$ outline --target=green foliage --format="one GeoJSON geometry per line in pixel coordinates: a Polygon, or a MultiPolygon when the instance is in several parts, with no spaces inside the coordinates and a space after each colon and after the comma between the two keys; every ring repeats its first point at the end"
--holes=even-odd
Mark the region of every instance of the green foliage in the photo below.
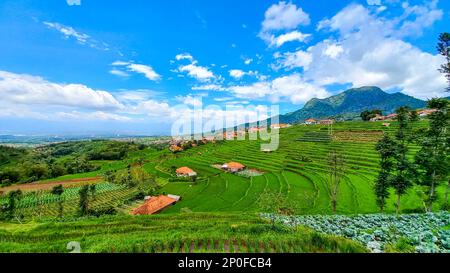
{"type": "Polygon", "coordinates": [[[377,115],[382,115],[382,111],[377,109],[375,110],[366,110],[362,112],[361,111],[360,117],[361,117],[363,121],[368,121],[373,118],[377,115]]]}
{"type": "Polygon", "coordinates": [[[447,80],[448,84],[447,90],[450,91],[450,33],[445,32],[440,34],[439,39],[438,46],[437,44],[437,49],[440,55],[442,55],[445,59],[445,63],[440,66],[442,67],[438,70],[443,74],[444,74],[447,80]]]}
{"type": "Polygon", "coordinates": [[[427,192],[426,196],[427,210],[432,212],[432,207],[437,198],[436,191],[436,187],[442,182],[447,182],[450,171],[450,132],[448,129],[450,124],[449,101],[445,99],[433,99],[428,102],[428,107],[437,109],[437,111],[431,114],[429,118],[430,122],[429,128],[424,132],[420,142],[421,148],[415,157],[418,173],[417,179],[419,184],[427,188],[427,192]]]}
{"type": "Polygon", "coordinates": [[[79,191],[79,214],[80,216],[84,216],[88,214],[89,210],[89,185],[84,185],[79,191]]]}
{"type": "Polygon", "coordinates": [[[389,196],[389,190],[391,183],[392,176],[391,175],[392,169],[394,165],[393,158],[395,154],[395,143],[393,139],[386,133],[381,140],[376,144],[376,149],[380,155],[380,171],[377,178],[375,182],[374,189],[375,191],[377,204],[382,212],[383,212],[386,205],[386,201],[389,196]]]}

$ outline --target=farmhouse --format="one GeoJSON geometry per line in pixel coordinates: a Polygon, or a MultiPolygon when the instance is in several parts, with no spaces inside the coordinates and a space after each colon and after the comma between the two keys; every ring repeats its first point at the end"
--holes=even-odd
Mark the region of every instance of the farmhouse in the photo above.
{"type": "Polygon", "coordinates": [[[176,175],[179,177],[192,177],[197,176],[197,173],[191,169],[187,167],[181,167],[177,169],[176,170],[176,175]]]}
{"type": "Polygon", "coordinates": [[[280,129],[287,128],[291,126],[290,124],[272,124],[270,127],[273,129],[280,129]]]}
{"type": "Polygon", "coordinates": [[[378,114],[376,114],[375,117],[374,117],[369,120],[373,122],[376,121],[381,121],[386,119],[386,117],[378,114]]]}
{"type": "Polygon", "coordinates": [[[149,215],[157,213],[170,206],[174,204],[180,199],[178,195],[177,198],[173,198],[176,196],[169,196],[161,195],[159,196],[154,196],[147,199],[143,205],[133,210],[132,213],[134,215],[149,215]]]}
{"type": "Polygon", "coordinates": [[[308,119],[305,121],[305,124],[309,125],[313,125],[317,124],[317,120],[316,120],[312,118],[308,119]]]}
{"type": "Polygon", "coordinates": [[[245,169],[245,166],[239,163],[235,162],[230,162],[222,165],[222,169],[226,170],[233,173],[241,171],[245,169]]]}
{"type": "Polygon", "coordinates": [[[425,117],[437,111],[437,109],[424,109],[426,110],[422,110],[418,111],[418,115],[421,117],[425,117]]]}
{"type": "Polygon", "coordinates": [[[169,148],[169,150],[173,152],[174,153],[183,151],[183,148],[182,148],[177,145],[171,145],[169,148]]]}
{"type": "Polygon", "coordinates": [[[392,114],[388,115],[384,118],[387,119],[392,120],[396,118],[397,116],[397,114],[392,114]]]}
{"type": "Polygon", "coordinates": [[[323,119],[325,120],[320,120],[318,123],[322,125],[330,125],[334,124],[334,120],[330,119],[323,119]]]}

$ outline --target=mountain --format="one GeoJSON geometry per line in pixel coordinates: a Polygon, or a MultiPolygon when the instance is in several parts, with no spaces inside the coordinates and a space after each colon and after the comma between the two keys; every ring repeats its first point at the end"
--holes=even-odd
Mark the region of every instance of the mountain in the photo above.
{"type": "Polygon", "coordinates": [[[414,109],[422,108],[426,107],[426,102],[401,93],[397,93],[389,94],[377,87],[369,86],[350,89],[337,95],[324,99],[312,99],[306,103],[302,109],[283,115],[279,115],[280,123],[296,123],[303,122],[309,118],[319,119],[332,117],[336,119],[351,119],[359,117],[360,113],[365,110],[381,109],[384,114],[389,114],[394,112],[399,106],[408,106],[414,109]]]}

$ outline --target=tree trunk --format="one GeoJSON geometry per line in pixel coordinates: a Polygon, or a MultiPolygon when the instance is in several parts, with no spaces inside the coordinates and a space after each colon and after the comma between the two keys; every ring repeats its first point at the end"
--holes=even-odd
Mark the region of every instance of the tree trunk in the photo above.
{"type": "Polygon", "coordinates": [[[444,203],[446,208],[448,209],[448,197],[450,189],[450,180],[449,180],[445,195],[445,203],[444,203]]]}
{"type": "Polygon", "coordinates": [[[433,175],[432,176],[430,189],[428,205],[427,211],[430,212],[432,212],[433,205],[433,201],[435,188],[435,171],[433,171],[433,175]]]}
{"type": "Polygon", "coordinates": [[[333,197],[332,202],[333,213],[336,214],[336,210],[337,204],[336,197],[333,197]]]}
{"type": "Polygon", "coordinates": [[[399,194],[397,194],[397,198],[396,209],[396,214],[399,214],[400,212],[400,201],[401,195],[399,194]]]}

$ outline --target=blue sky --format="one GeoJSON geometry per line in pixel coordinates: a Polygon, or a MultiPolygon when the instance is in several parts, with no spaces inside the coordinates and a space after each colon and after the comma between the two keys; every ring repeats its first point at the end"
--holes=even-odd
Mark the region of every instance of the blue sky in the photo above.
{"type": "Polygon", "coordinates": [[[188,120],[194,107],[215,105],[216,108],[205,111],[205,119],[225,119],[234,115],[257,119],[250,107],[259,110],[274,104],[279,105],[282,113],[299,109],[312,97],[324,98],[342,91],[346,88],[367,85],[376,85],[389,92],[399,91],[423,99],[443,95],[446,84],[444,77],[436,71],[443,59],[435,53],[436,38],[450,23],[450,2],[442,0],[370,0],[348,1],[309,0],[287,1],[230,0],[224,1],[137,1],[50,0],[46,1],[2,0],[0,6],[0,134],[83,134],[87,133],[136,134],[168,134],[173,122],[182,119],[188,120]]]}

